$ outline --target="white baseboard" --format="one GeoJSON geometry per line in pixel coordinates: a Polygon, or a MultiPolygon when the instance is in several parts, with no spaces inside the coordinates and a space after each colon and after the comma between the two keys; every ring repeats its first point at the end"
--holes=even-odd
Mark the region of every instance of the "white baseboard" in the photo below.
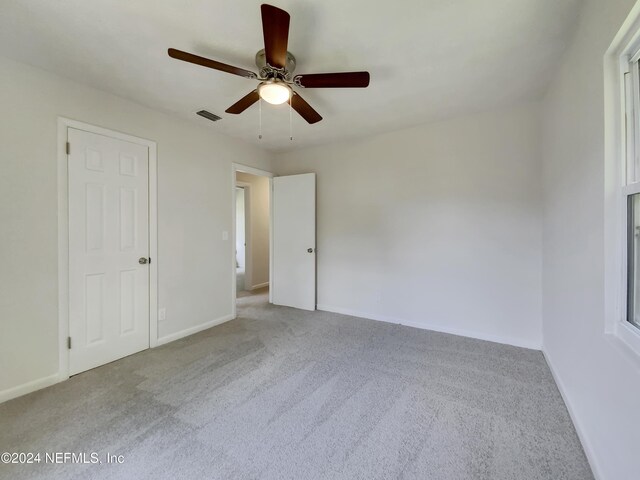
{"type": "Polygon", "coordinates": [[[495,335],[438,325],[422,323],[358,311],[322,304],[318,304],[316,309],[320,310],[373,320],[403,325],[421,329],[434,331],[472,338],[536,350],[542,350],[542,345],[538,343],[525,341],[505,336],[495,335]]]}
{"type": "Polygon", "coordinates": [[[205,323],[203,324],[188,328],[175,333],[170,334],[160,338],[157,341],[157,346],[159,346],[182,338],[199,332],[220,324],[224,323],[231,320],[235,318],[234,314],[229,314],[224,316],[205,323]]]}
{"type": "Polygon", "coordinates": [[[548,352],[543,345],[542,352],[547,364],[564,402],[581,443],[590,466],[595,479],[596,480],[601,480],[604,478],[601,473],[601,470],[594,454],[594,448],[581,425],[568,398],[564,384],[554,367],[548,352]]]}
{"type": "Polygon", "coordinates": [[[269,282],[268,281],[263,283],[251,286],[249,289],[249,291],[257,290],[258,289],[269,286],[269,282]]]}
{"type": "Polygon", "coordinates": [[[22,396],[35,391],[52,385],[61,381],[59,374],[55,373],[56,374],[41,378],[1,391],[0,392],[0,403],[22,396]]]}
{"type": "MultiPolygon", "coordinates": [[[[52,385],[69,378],[62,376],[58,373],[55,374],[28,382],[2,391],[0,391],[0,403],[13,399],[52,385]]],[[[233,314],[229,314],[206,323],[171,334],[158,339],[157,346],[165,344],[196,333],[226,322],[235,318],[233,314]]]]}

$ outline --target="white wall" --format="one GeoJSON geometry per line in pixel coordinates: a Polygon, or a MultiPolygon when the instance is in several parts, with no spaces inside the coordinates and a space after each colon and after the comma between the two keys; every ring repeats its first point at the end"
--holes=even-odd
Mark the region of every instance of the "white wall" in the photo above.
{"type": "Polygon", "coordinates": [[[270,211],[269,204],[270,198],[269,191],[270,185],[268,177],[254,175],[243,172],[236,172],[236,180],[242,182],[250,184],[249,191],[249,216],[250,242],[248,254],[249,258],[246,274],[246,289],[249,290],[265,284],[269,282],[269,219],[270,211]]]}
{"type": "Polygon", "coordinates": [[[278,174],[317,172],[317,247],[319,308],[537,348],[541,347],[541,186],[539,154],[539,110],[537,104],[527,104],[512,109],[470,116],[386,134],[360,141],[311,148],[280,155],[274,162],[278,174]]]}
{"type": "Polygon", "coordinates": [[[635,0],[588,1],[584,5],[578,30],[546,97],[543,120],[543,174],[544,194],[543,249],[543,313],[544,351],[560,385],[596,474],[600,479],[621,480],[640,478],[640,402],[640,359],[634,358],[618,343],[604,333],[606,315],[604,297],[604,114],[603,56],[632,6],[635,0]]]}
{"type": "Polygon", "coordinates": [[[159,335],[163,337],[228,316],[232,311],[232,243],[222,241],[222,230],[231,230],[231,188],[232,162],[240,162],[268,170],[270,165],[269,154],[215,133],[215,126],[206,127],[157,112],[122,99],[9,60],[0,59],[0,102],[3,114],[0,118],[0,256],[0,392],[49,377],[58,371],[57,230],[57,115],[63,116],[156,141],[158,145],[159,279],[159,306],[167,309],[167,320],[159,323],[159,335]]]}

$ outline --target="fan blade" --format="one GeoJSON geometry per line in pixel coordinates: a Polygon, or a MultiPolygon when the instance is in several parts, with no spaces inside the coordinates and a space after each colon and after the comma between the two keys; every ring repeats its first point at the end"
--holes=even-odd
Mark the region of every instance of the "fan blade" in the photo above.
{"type": "Polygon", "coordinates": [[[293,92],[292,96],[289,102],[292,108],[304,118],[309,124],[313,124],[319,122],[322,118],[300,95],[295,92],[293,92]]]}
{"type": "Polygon", "coordinates": [[[236,67],[219,62],[176,49],[170,48],[168,50],[168,55],[173,58],[202,66],[248,78],[257,78],[257,75],[253,72],[236,67]]]}
{"type": "Polygon", "coordinates": [[[293,78],[294,83],[305,88],[363,88],[369,86],[370,76],[368,72],[343,72],[341,73],[327,73],[313,74],[297,75],[293,78]]]}
{"type": "Polygon", "coordinates": [[[287,49],[290,18],[289,14],[285,11],[273,6],[266,4],[261,4],[261,10],[266,61],[270,66],[277,68],[284,68],[286,64],[287,49]]]}
{"type": "Polygon", "coordinates": [[[240,114],[249,107],[259,100],[259,95],[256,89],[242,98],[232,106],[225,110],[226,113],[235,114],[240,114]]]}

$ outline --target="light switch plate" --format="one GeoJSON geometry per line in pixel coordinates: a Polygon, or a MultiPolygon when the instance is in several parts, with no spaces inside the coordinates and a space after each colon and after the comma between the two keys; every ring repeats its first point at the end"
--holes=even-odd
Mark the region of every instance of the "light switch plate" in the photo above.
{"type": "Polygon", "coordinates": [[[224,241],[228,241],[229,237],[229,232],[227,231],[223,231],[222,234],[222,240],[224,241]]]}

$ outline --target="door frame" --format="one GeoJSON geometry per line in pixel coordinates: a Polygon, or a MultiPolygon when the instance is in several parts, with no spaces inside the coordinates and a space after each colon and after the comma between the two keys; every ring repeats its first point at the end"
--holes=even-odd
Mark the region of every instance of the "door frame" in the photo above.
{"type": "MultiPolygon", "coordinates": [[[[237,293],[236,288],[236,258],[235,254],[236,234],[236,206],[235,189],[237,184],[236,179],[236,171],[269,178],[269,271],[269,283],[271,286],[272,280],[272,274],[273,244],[272,237],[273,233],[272,196],[272,179],[276,176],[274,173],[237,163],[232,163],[231,176],[231,202],[232,206],[231,219],[231,261],[232,269],[231,282],[232,286],[231,303],[232,318],[236,318],[236,297],[237,293]]],[[[270,287],[269,292],[269,303],[272,300],[270,287]]],[[[245,228],[245,237],[247,240],[247,228],[245,228]]],[[[245,258],[245,273],[247,261],[245,258]]],[[[245,204],[245,213],[247,208],[245,204]]]]}
{"type": "Polygon", "coordinates": [[[69,128],[72,128],[148,147],[149,157],[148,181],[149,185],[149,255],[152,260],[149,265],[149,344],[151,349],[158,345],[158,260],[157,237],[157,143],[153,141],[105,128],[59,116],[57,120],[58,129],[57,136],[58,234],[58,344],[59,354],[58,381],[69,379],[69,350],[67,346],[67,340],[69,333],[69,219],[68,208],[69,198],[67,141],[69,128]]]}

